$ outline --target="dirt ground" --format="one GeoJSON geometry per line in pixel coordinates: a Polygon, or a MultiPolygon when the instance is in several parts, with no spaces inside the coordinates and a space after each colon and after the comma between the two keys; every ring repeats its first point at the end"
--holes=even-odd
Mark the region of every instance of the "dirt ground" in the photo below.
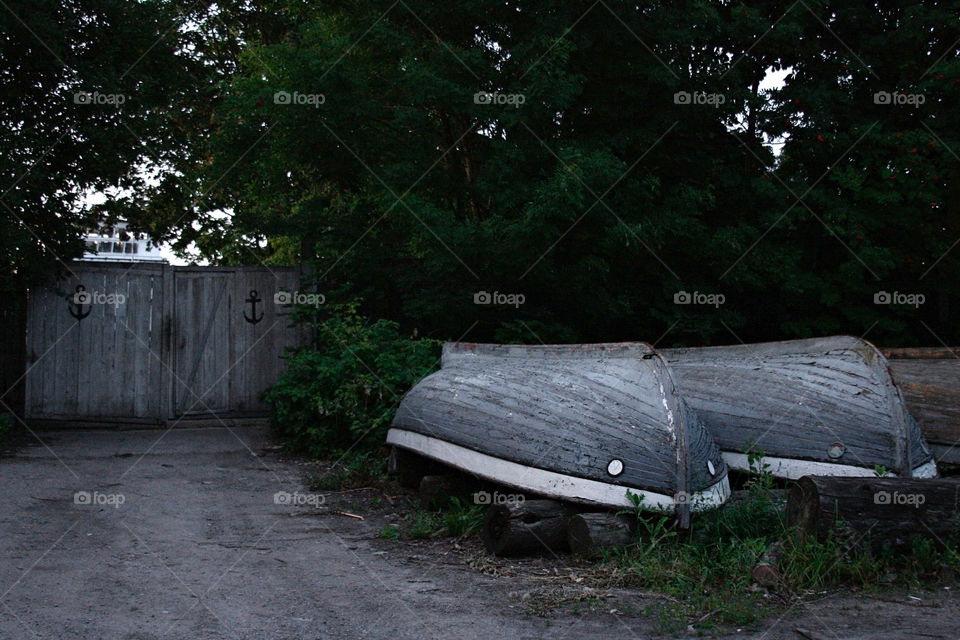
{"type": "MultiPolygon", "coordinates": [[[[454,638],[658,638],[658,621],[641,613],[659,597],[626,590],[592,591],[577,580],[580,566],[571,557],[506,561],[489,558],[476,541],[390,541],[378,535],[410,509],[408,496],[375,490],[325,493],[322,498],[306,492],[302,481],[311,464],[280,458],[263,428],[191,430],[67,431],[49,432],[0,462],[0,638],[53,638],[147,640],[163,638],[215,639],[454,638]]],[[[805,637],[851,640],[960,637],[960,605],[952,589],[895,591],[878,596],[827,593],[753,629],[716,630],[716,637],[794,639],[805,637]]]]}

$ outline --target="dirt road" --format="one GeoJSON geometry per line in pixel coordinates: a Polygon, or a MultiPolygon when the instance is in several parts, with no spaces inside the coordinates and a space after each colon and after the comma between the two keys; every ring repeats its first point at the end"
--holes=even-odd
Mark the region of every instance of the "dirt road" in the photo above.
{"type": "MultiPolygon", "coordinates": [[[[619,592],[586,610],[559,608],[544,618],[531,614],[523,601],[544,588],[536,579],[485,575],[468,565],[470,553],[451,542],[423,547],[380,539],[378,533],[394,517],[388,504],[360,520],[331,513],[333,499],[364,515],[365,504],[351,504],[349,494],[318,496],[306,493],[302,483],[304,466],[271,453],[267,432],[259,428],[207,430],[49,432],[14,455],[0,458],[0,638],[52,638],[147,640],[163,638],[205,639],[452,638],[647,638],[656,635],[657,622],[640,614],[646,601],[635,593],[619,592]]],[[[733,633],[727,637],[799,638],[798,626],[837,640],[956,637],[960,628],[960,606],[952,591],[893,593],[883,599],[836,596],[798,608],[756,630],[733,633]]]]}

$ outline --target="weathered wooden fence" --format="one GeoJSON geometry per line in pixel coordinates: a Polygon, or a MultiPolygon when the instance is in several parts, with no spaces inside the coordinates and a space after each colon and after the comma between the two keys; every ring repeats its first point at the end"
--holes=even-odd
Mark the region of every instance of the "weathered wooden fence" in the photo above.
{"type": "MultiPolygon", "coordinates": [[[[276,291],[297,291],[298,269],[287,267],[180,267],[148,263],[123,264],[80,262],[70,265],[74,275],[61,283],[57,290],[33,290],[26,305],[7,304],[0,311],[3,332],[0,336],[0,396],[6,405],[34,422],[147,423],[166,424],[204,417],[226,419],[267,416],[268,408],[259,397],[282,373],[284,349],[303,343],[301,330],[291,325],[291,307],[274,303],[276,291]],[[77,287],[90,296],[87,304],[75,304],[77,287]]],[[[941,462],[960,462],[960,349],[884,349],[909,407],[941,462]]]]}
{"type": "Polygon", "coordinates": [[[0,414],[10,412],[21,415],[23,411],[24,399],[24,376],[26,356],[24,339],[26,319],[26,298],[19,295],[0,292],[3,301],[0,308],[0,364],[0,414]]]}
{"type": "Polygon", "coordinates": [[[55,290],[32,291],[27,306],[27,363],[25,413],[28,420],[108,423],[115,422],[168,424],[194,418],[241,418],[267,415],[268,407],[258,396],[276,380],[282,370],[284,349],[298,344],[300,332],[289,319],[293,306],[275,303],[275,292],[297,290],[297,268],[233,267],[177,267],[160,264],[118,264],[83,262],[71,265],[72,275],[55,290]]]}

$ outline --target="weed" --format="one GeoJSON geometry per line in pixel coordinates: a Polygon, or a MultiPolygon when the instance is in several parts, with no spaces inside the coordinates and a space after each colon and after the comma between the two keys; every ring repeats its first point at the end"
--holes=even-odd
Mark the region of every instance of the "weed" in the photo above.
{"type": "Polygon", "coordinates": [[[307,479],[308,488],[312,491],[329,491],[366,486],[384,481],[386,477],[386,470],[385,463],[382,457],[370,452],[344,453],[331,468],[321,474],[315,475],[307,479]]]}
{"type": "Polygon", "coordinates": [[[394,541],[399,540],[400,536],[400,531],[398,527],[394,525],[388,525],[381,530],[379,537],[385,539],[394,541]]]}
{"type": "Polygon", "coordinates": [[[771,467],[765,460],[765,451],[754,442],[751,442],[746,450],[751,478],[747,485],[751,494],[769,492],[773,487],[775,483],[775,479],[771,471],[771,467]]]}
{"type": "Polygon", "coordinates": [[[468,536],[478,531],[482,525],[484,514],[483,507],[465,502],[454,496],[450,498],[448,510],[443,516],[448,536],[459,537],[468,536]]]}
{"type": "Polygon", "coordinates": [[[633,510],[620,511],[617,515],[635,515],[636,521],[637,543],[647,552],[651,552],[660,544],[670,539],[675,538],[677,534],[670,527],[672,519],[671,515],[663,510],[647,507],[643,504],[644,496],[631,492],[628,488],[627,497],[633,506],[633,510]]]}
{"type": "Polygon", "coordinates": [[[752,569],[762,553],[776,540],[783,547],[779,567],[783,580],[777,589],[787,600],[825,589],[848,587],[875,589],[894,582],[912,586],[927,583],[943,574],[949,578],[960,570],[960,530],[944,545],[925,538],[913,539],[909,555],[895,553],[892,549],[874,550],[869,539],[855,540],[845,533],[844,523],[838,520],[825,540],[806,537],[786,525],[782,500],[773,491],[775,484],[761,450],[750,452],[750,466],[755,475],[747,484],[747,498],[719,509],[695,514],[689,533],[674,531],[670,516],[662,511],[644,507],[641,497],[628,493],[637,522],[637,543],[629,548],[605,553],[600,566],[610,568],[609,578],[619,586],[637,587],[662,593],[670,603],[652,605],[644,612],[656,618],[662,631],[675,632],[692,625],[701,630],[720,624],[748,627],[759,622],[779,600],[769,598],[767,592],[752,584],[752,569]]]}
{"type": "Polygon", "coordinates": [[[441,524],[441,519],[438,513],[419,511],[411,515],[406,516],[405,520],[409,521],[410,525],[405,532],[410,539],[421,539],[431,537],[440,533],[444,530],[441,524]]]}

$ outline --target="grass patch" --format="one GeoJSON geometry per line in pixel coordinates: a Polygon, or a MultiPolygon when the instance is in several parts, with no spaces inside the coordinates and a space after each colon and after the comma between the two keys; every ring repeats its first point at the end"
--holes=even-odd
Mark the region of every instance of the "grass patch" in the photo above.
{"type": "Polygon", "coordinates": [[[379,537],[384,539],[398,541],[400,537],[400,531],[398,527],[394,525],[388,525],[381,530],[379,537]]]}
{"type": "Polygon", "coordinates": [[[449,505],[443,516],[448,536],[456,537],[466,537],[477,533],[482,525],[484,514],[484,507],[477,505],[471,504],[456,497],[451,497],[449,505]]]}
{"type": "Polygon", "coordinates": [[[386,481],[387,477],[386,468],[386,463],[382,456],[372,452],[351,452],[334,457],[337,461],[328,469],[321,473],[313,475],[307,478],[307,485],[310,491],[332,491],[378,485],[386,481]]]}
{"type": "Polygon", "coordinates": [[[739,505],[728,511],[720,510],[706,514],[695,522],[691,531],[683,535],[671,528],[672,517],[662,514],[638,511],[638,541],[632,547],[608,554],[603,562],[617,570],[619,585],[657,591],[667,596],[668,602],[655,604],[646,611],[658,620],[663,631],[671,632],[683,630],[690,624],[707,629],[719,623],[747,626],[760,620],[768,613],[768,599],[763,592],[751,588],[751,570],[769,542],[764,535],[751,535],[756,525],[750,521],[750,514],[760,508],[756,505],[739,505]],[[741,530],[734,527],[749,523],[747,530],[741,530]]]}
{"type": "Polygon", "coordinates": [[[405,515],[401,526],[389,526],[379,536],[386,539],[398,540],[402,538],[414,540],[443,537],[461,538],[475,535],[479,532],[484,516],[483,507],[452,497],[444,508],[434,511],[419,510],[405,515]]]}
{"type": "Polygon", "coordinates": [[[443,532],[442,519],[439,513],[422,511],[418,511],[412,514],[409,514],[404,518],[408,523],[405,533],[409,539],[422,539],[436,536],[443,532]]]}
{"type": "Polygon", "coordinates": [[[403,519],[407,524],[404,530],[405,536],[410,539],[423,539],[443,536],[450,537],[464,537],[473,534],[478,531],[483,519],[482,509],[478,506],[465,504],[456,498],[452,498],[447,508],[436,511],[418,511],[408,515],[403,519]]]}
{"type": "Polygon", "coordinates": [[[606,553],[600,563],[600,584],[607,575],[610,585],[640,588],[663,594],[668,601],[650,606],[644,612],[657,619],[663,632],[683,631],[689,625],[703,632],[720,624],[751,628],[776,609],[828,588],[854,588],[876,591],[894,585],[918,587],[942,581],[955,582],[960,569],[957,540],[949,540],[945,548],[921,537],[914,541],[911,554],[871,553],[868,540],[852,545],[839,534],[822,541],[804,538],[786,526],[783,504],[774,495],[775,481],[759,461],[754,471],[758,475],[747,482],[748,497],[741,502],[695,515],[689,532],[674,530],[672,516],[644,507],[640,498],[632,495],[637,523],[637,540],[629,548],[606,553]],[[751,571],[762,553],[777,540],[784,550],[779,564],[784,582],[771,591],[753,584],[751,571]]]}

